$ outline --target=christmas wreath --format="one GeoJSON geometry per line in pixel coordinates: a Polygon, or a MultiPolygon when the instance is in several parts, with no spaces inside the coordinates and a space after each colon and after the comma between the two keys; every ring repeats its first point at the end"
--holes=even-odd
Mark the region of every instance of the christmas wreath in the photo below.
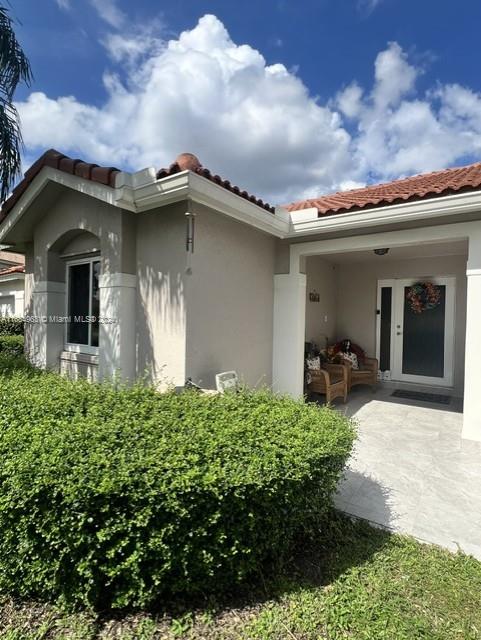
{"type": "Polygon", "coordinates": [[[406,294],[406,298],[410,305],[412,311],[417,314],[420,314],[427,310],[433,309],[440,303],[441,295],[439,286],[429,282],[418,282],[409,288],[406,294]]]}

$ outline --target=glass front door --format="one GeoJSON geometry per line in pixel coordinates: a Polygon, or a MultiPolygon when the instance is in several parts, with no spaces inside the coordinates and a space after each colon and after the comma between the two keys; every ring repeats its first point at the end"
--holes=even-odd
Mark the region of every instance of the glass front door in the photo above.
{"type": "Polygon", "coordinates": [[[378,341],[378,355],[382,377],[397,380],[444,386],[453,386],[454,318],[455,278],[432,278],[380,281],[378,285],[378,341]]]}

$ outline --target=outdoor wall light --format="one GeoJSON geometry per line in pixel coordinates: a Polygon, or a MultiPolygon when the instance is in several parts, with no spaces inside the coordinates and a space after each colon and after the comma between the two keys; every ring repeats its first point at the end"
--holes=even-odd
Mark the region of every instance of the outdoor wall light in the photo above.
{"type": "Polygon", "coordinates": [[[194,252],[194,245],[195,223],[195,214],[189,211],[185,213],[186,221],[186,248],[187,256],[186,273],[190,275],[192,272],[192,255],[194,252]]]}
{"type": "Polygon", "coordinates": [[[385,255],[389,252],[389,248],[380,248],[378,249],[374,249],[374,253],[377,255],[381,255],[379,256],[385,255]]]}

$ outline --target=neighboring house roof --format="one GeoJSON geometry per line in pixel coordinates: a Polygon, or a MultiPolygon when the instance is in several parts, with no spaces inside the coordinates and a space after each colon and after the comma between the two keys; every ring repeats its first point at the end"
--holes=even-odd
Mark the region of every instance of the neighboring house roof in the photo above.
{"type": "Polygon", "coordinates": [[[16,265],[18,266],[9,267],[5,269],[0,270],[0,276],[11,275],[11,274],[20,273],[25,273],[25,266],[23,265],[16,265]]]}
{"type": "Polygon", "coordinates": [[[289,211],[293,212],[309,208],[317,208],[320,217],[394,204],[443,196],[481,189],[481,162],[467,166],[448,169],[401,179],[388,183],[369,186],[358,189],[326,195],[293,203],[284,207],[289,211]]]}
{"type": "MultiPolygon", "coordinates": [[[[0,223],[14,206],[43,167],[50,167],[78,177],[100,183],[115,188],[115,179],[120,170],[114,167],[107,167],[85,162],[79,159],[73,159],[51,148],[43,154],[25,173],[23,178],[13,190],[12,194],[4,202],[1,209],[0,223]]],[[[196,157],[188,152],[179,155],[175,162],[167,169],[161,169],[157,174],[158,179],[183,171],[188,170],[206,178],[239,196],[246,199],[271,213],[275,208],[218,176],[211,173],[208,169],[204,168],[196,157]]]]}
{"type": "Polygon", "coordinates": [[[0,263],[7,263],[7,265],[14,266],[19,265],[23,265],[25,261],[25,255],[9,251],[0,250],[0,263]]]}

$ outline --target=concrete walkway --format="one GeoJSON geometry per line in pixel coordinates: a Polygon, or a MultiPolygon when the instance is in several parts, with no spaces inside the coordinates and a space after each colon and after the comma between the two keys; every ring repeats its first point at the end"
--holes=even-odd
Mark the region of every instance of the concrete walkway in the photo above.
{"type": "Polygon", "coordinates": [[[336,408],[355,418],[359,426],[359,438],[336,497],[336,505],[341,510],[396,531],[412,535],[419,539],[455,550],[460,549],[481,559],[481,443],[461,439],[462,416],[460,399],[452,399],[448,406],[403,400],[390,396],[394,388],[380,387],[376,393],[365,387],[354,387],[347,405],[336,404],[336,408]]]}

